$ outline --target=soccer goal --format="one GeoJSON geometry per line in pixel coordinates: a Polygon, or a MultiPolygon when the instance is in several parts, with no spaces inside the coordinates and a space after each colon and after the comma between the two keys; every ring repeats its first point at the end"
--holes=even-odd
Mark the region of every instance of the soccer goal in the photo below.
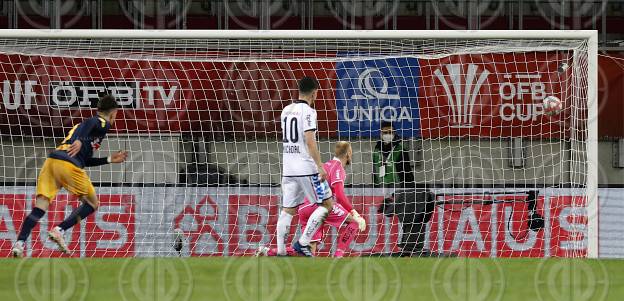
{"type": "MultiPolygon", "coordinates": [[[[323,161],[332,160],[335,141],[349,141],[353,150],[352,165],[347,167],[346,194],[367,223],[366,230],[358,233],[346,255],[355,256],[401,255],[406,256],[536,257],[598,257],[597,78],[597,33],[591,31],[253,31],[0,30],[0,226],[0,255],[7,256],[24,217],[33,205],[37,174],[48,153],[56,147],[74,125],[93,115],[99,96],[114,95],[122,109],[112,129],[94,156],[102,157],[120,149],[131,152],[126,163],[86,169],[100,198],[100,209],[79,226],[64,234],[73,257],[177,256],[251,256],[259,246],[273,246],[280,201],[281,166],[292,162],[281,162],[280,109],[298,98],[297,80],[305,75],[318,78],[320,89],[314,106],[318,116],[317,135],[323,161]]],[[[42,233],[78,207],[79,199],[62,190],[25,245],[29,257],[62,256],[42,233]]],[[[316,254],[331,257],[336,245],[337,230],[329,227],[324,234],[316,254]]],[[[301,230],[293,225],[290,240],[301,230]]]]}

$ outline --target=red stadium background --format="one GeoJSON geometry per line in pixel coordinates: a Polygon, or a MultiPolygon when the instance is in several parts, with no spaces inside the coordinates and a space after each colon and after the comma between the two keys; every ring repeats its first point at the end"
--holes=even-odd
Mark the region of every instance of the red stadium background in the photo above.
{"type": "MultiPolygon", "coordinates": [[[[324,62],[272,62],[240,63],[148,61],[30,56],[1,54],[0,59],[0,78],[2,97],[0,104],[0,129],[4,135],[62,136],[65,131],[81,119],[92,114],[89,99],[98,93],[115,91],[129,95],[123,114],[114,128],[118,133],[180,133],[206,136],[210,139],[219,139],[225,136],[235,136],[253,139],[265,136],[278,137],[276,120],[281,108],[296,97],[296,79],[311,72],[321,80],[322,91],[316,104],[320,135],[324,137],[336,137],[337,119],[335,93],[336,74],[332,63],[324,62]],[[74,102],[65,100],[72,92],[75,97],[74,102]]],[[[525,53],[525,60],[549,61],[540,65],[510,63],[514,54],[483,55],[478,58],[454,56],[438,60],[420,60],[421,80],[419,98],[422,137],[467,135],[476,136],[503,136],[558,137],[567,133],[560,128],[567,128],[569,119],[570,76],[556,72],[559,62],[568,59],[562,54],[525,53]],[[489,74],[478,92],[472,126],[459,126],[447,117],[453,115],[448,96],[433,73],[437,69],[444,71],[447,65],[462,62],[468,61],[477,66],[479,74],[486,69],[489,74]],[[560,97],[564,103],[564,114],[553,117],[543,115],[540,109],[541,89],[560,97]],[[534,78],[521,78],[518,74],[535,74],[534,78]]],[[[624,71],[612,58],[600,57],[599,96],[599,137],[624,137],[624,122],[621,117],[623,91],[612,87],[623,87],[624,71]]]]}

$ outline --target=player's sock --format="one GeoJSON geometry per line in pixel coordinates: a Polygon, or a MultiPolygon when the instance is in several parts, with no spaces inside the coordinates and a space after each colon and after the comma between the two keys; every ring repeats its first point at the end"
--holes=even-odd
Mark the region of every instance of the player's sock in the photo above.
{"type": "Polygon", "coordinates": [[[282,211],[278,219],[277,226],[277,254],[282,255],[286,255],[286,241],[289,231],[290,226],[293,216],[283,211],[282,211]]]}
{"type": "Polygon", "coordinates": [[[17,239],[19,241],[26,241],[32,230],[36,225],[41,218],[45,215],[45,211],[39,208],[35,207],[36,208],[33,208],[31,212],[26,218],[23,223],[17,239]]]}
{"type": "Polygon", "coordinates": [[[69,217],[68,217],[58,226],[64,231],[70,228],[84,219],[95,211],[95,210],[89,203],[85,202],[72,212],[69,217]]]}
{"type": "Polygon", "coordinates": [[[308,220],[307,224],[300,238],[299,239],[299,243],[303,246],[307,246],[309,245],[313,235],[317,232],[326,218],[328,214],[328,210],[322,206],[318,206],[315,210],[310,216],[308,220]]]}
{"type": "Polygon", "coordinates": [[[358,230],[358,224],[355,222],[349,222],[346,226],[341,228],[339,232],[337,247],[334,256],[337,257],[342,257],[344,253],[349,247],[350,243],[352,242],[356,235],[356,231],[358,230]]]}

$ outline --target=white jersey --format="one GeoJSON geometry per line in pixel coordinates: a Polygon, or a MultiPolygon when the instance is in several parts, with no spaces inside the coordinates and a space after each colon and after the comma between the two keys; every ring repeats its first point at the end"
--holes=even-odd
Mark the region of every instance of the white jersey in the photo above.
{"type": "Polygon", "coordinates": [[[318,173],[316,165],[307,148],[304,132],[317,130],[317,114],[315,110],[309,106],[307,102],[299,100],[287,106],[283,110],[280,117],[281,122],[283,149],[283,171],[282,176],[305,176],[314,175],[318,173]]]}

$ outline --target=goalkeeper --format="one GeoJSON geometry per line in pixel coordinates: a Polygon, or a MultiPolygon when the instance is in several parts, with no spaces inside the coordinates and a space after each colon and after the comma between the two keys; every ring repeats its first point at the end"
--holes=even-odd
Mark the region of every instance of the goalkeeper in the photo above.
{"type": "MultiPolygon", "coordinates": [[[[329,225],[339,229],[339,233],[337,247],[333,257],[342,257],[354,238],[357,230],[364,231],[366,227],[365,221],[353,207],[344,192],[344,182],[346,178],[346,173],[344,168],[351,164],[352,156],[352,149],[350,143],[345,141],[336,142],[335,149],[335,158],[323,164],[323,169],[326,171],[332,192],[337,201],[324,222],[324,226],[316,232],[313,236],[310,244],[312,252],[315,252],[318,243],[322,241],[323,235],[327,230],[329,225]]],[[[306,199],[305,204],[298,209],[299,219],[299,223],[302,229],[306,226],[308,220],[311,215],[318,206],[318,204],[313,203],[306,199]]],[[[262,247],[258,250],[257,255],[262,256],[277,256],[277,250],[262,247]]],[[[287,248],[287,254],[293,256],[298,253],[292,248],[287,248]]]]}
{"type": "Polygon", "coordinates": [[[98,208],[99,202],[90,179],[83,168],[86,167],[103,165],[109,163],[120,163],[125,161],[127,157],[127,151],[120,151],[107,158],[92,158],[93,152],[99,148],[108,131],[114,123],[118,110],[118,105],[114,97],[106,95],[99,99],[97,106],[97,115],[86,119],[72,128],[58,147],[46,159],[40,171],[37,181],[35,206],[23,222],[17,240],[12,249],[12,256],[17,257],[22,257],[24,252],[24,243],[33,229],[46,212],[50,203],[61,188],[65,188],[70,193],[80,198],[82,205],[77,208],[61,223],[48,232],[48,237],[56,243],[61,251],[68,255],[69,251],[63,237],[65,231],[86,218],[98,208]]]}

